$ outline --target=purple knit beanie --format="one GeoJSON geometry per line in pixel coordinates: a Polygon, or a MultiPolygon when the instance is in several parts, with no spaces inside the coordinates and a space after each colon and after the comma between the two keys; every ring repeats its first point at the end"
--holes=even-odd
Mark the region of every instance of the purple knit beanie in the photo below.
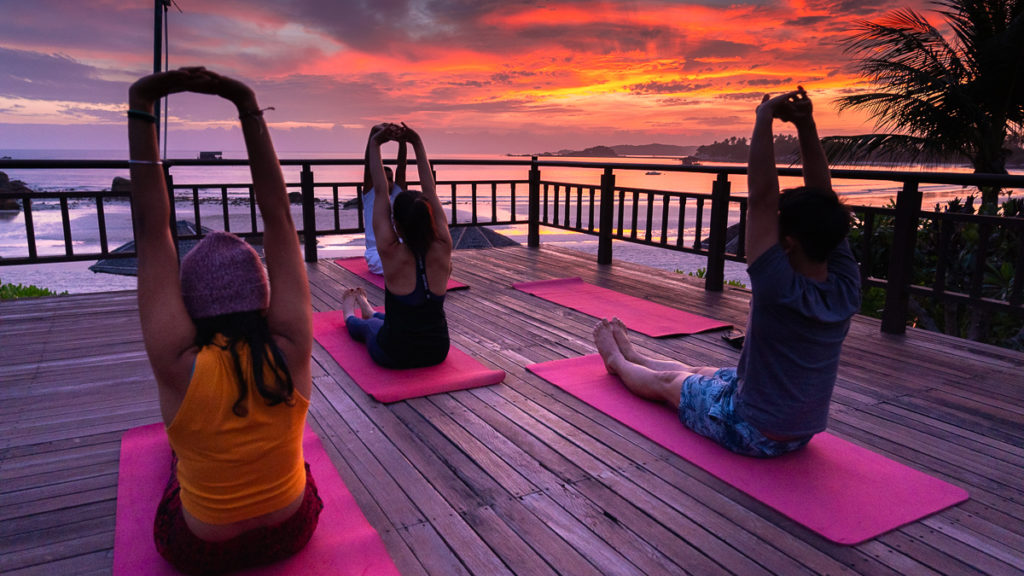
{"type": "Polygon", "coordinates": [[[182,294],[189,316],[194,319],[211,317],[225,314],[265,309],[269,307],[269,282],[257,252],[242,239],[230,233],[215,231],[203,238],[182,260],[180,273],[182,294]]]}

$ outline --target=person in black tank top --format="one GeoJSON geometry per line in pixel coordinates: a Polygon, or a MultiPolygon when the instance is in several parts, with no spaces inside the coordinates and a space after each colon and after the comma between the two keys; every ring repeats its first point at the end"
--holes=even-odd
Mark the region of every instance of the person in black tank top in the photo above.
{"type": "Polygon", "coordinates": [[[385,275],[385,313],[374,312],[361,288],[347,290],[342,300],[348,333],[355,339],[366,343],[369,353],[376,363],[386,367],[408,368],[434,365],[445,361],[450,345],[448,327],[443,307],[451,264],[452,243],[445,214],[436,194],[431,167],[419,135],[404,125],[380,124],[372,130],[368,147],[368,166],[375,186],[387,186],[380,148],[383,143],[392,141],[412,143],[416,157],[422,191],[405,190],[396,197],[392,206],[387,202],[375,203],[372,224],[385,275]]]}

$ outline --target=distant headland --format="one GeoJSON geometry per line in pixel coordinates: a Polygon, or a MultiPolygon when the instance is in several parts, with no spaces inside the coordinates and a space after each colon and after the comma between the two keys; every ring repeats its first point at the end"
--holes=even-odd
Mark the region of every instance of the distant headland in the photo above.
{"type": "MultiPolygon", "coordinates": [[[[627,157],[663,157],[678,158],[686,164],[694,165],[703,162],[719,162],[745,164],[749,154],[749,140],[744,137],[729,137],[711,144],[686,146],[654,143],[642,145],[593,146],[580,150],[563,149],[556,152],[547,152],[531,154],[507,154],[511,156],[612,158],[627,157]]],[[[774,137],[774,150],[777,161],[789,164],[799,161],[799,143],[796,136],[781,134],[774,137]]],[[[866,164],[889,165],[916,164],[910,156],[890,153],[873,155],[853,164],[866,164]]],[[[1011,141],[1006,143],[1010,153],[1006,161],[1008,167],[1024,167],[1024,145],[1015,141],[1011,141]]],[[[935,163],[945,165],[968,165],[965,159],[935,163]]]]}
{"type": "Polygon", "coordinates": [[[644,145],[633,145],[595,146],[579,150],[562,149],[556,152],[546,152],[534,154],[509,154],[509,156],[569,157],[601,157],[610,158],[630,156],[658,156],[681,157],[689,156],[697,152],[698,146],[685,146],[653,143],[644,145]]]}

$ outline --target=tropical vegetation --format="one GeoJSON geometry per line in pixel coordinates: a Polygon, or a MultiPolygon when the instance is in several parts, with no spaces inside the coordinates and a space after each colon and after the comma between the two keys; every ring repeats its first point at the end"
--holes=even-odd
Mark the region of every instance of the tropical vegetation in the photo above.
{"type": "Polygon", "coordinates": [[[67,291],[58,293],[51,290],[33,285],[12,284],[10,283],[4,284],[0,279],[0,300],[4,300],[48,296],[66,295],[67,291]]]}
{"type": "MultiPolygon", "coordinates": [[[[945,33],[916,11],[908,8],[895,11],[877,21],[860,21],[856,32],[847,39],[846,49],[855,57],[856,66],[874,89],[839,98],[838,109],[859,109],[869,113],[880,133],[824,138],[831,162],[843,163],[868,157],[888,156],[900,163],[943,163],[968,160],[977,173],[1005,174],[1010,142],[1019,141],[1024,127],[1024,0],[939,0],[933,3],[944,20],[945,33]]],[[[982,188],[982,212],[993,213],[998,209],[999,188],[982,188]]]]}
{"type": "MultiPolygon", "coordinates": [[[[910,284],[931,287],[941,286],[944,293],[973,294],[995,301],[1008,301],[1014,289],[1015,266],[1019,264],[1019,252],[1024,239],[1021,227],[987,225],[964,215],[977,213],[971,197],[949,201],[944,207],[936,206],[932,217],[923,217],[917,231],[910,284]]],[[[906,321],[908,325],[1024,351],[1024,317],[1018,314],[990,314],[973,305],[939,297],[911,295],[906,321]]],[[[849,240],[858,262],[868,262],[867,277],[887,278],[894,228],[894,205],[890,204],[886,214],[875,217],[869,226],[863,213],[856,213],[849,240]]],[[[863,287],[861,313],[879,318],[885,305],[885,289],[867,285],[863,287]]],[[[1024,200],[1015,198],[1002,203],[996,214],[1008,218],[1024,219],[1024,200]]]]}

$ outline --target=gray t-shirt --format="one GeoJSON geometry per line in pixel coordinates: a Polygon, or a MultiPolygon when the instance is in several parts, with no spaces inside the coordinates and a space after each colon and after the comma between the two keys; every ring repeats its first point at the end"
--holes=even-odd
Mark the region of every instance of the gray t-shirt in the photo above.
{"type": "Polygon", "coordinates": [[[736,370],[740,382],[737,394],[737,409],[740,416],[762,431],[784,436],[807,436],[826,430],[829,405],[835,382],[842,343],[849,329],[851,317],[860,307],[860,283],[858,266],[845,239],[829,256],[827,280],[819,282],[797,273],[780,245],[773,246],[747,268],[753,290],[744,346],[736,370]]]}

